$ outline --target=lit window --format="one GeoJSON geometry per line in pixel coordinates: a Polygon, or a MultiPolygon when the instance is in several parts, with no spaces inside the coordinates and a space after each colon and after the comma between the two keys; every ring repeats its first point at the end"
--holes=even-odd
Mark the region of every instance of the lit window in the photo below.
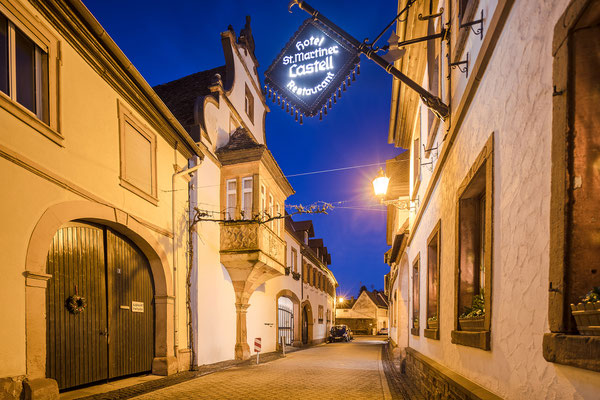
{"type": "Polygon", "coordinates": [[[250,176],[250,178],[244,178],[242,181],[242,215],[243,219],[252,219],[252,192],[253,180],[250,176]]]}
{"type": "Polygon", "coordinates": [[[298,272],[297,269],[297,250],[294,248],[292,248],[291,251],[292,257],[292,271],[294,272],[298,272]]]}
{"type": "MultiPolygon", "coordinates": [[[[276,225],[275,230],[277,234],[280,234],[280,227],[281,219],[277,219],[276,221],[276,225]]],[[[280,204],[276,204],[276,214],[279,218],[281,215],[281,209],[280,204]]]]}
{"type": "Polygon", "coordinates": [[[226,181],[226,219],[234,219],[235,215],[236,204],[237,198],[237,183],[236,179],[226,181]]]}
{"type": "Polygon", "coordinates": [[[261,213],[265,213],[266,211],[266,193],[265,186],[263,185],[261,185],[261,192],[260,190],[261,196],[261,207],[260,211],[261,213]]]}
{"type": "Polygon", "coordinates": [[[30,111],[39,119],[49,125],[48,82],[48,54],[46,46],[33,40],[4,16],[0,13],[0,90],[12,99],[30,111]]]}

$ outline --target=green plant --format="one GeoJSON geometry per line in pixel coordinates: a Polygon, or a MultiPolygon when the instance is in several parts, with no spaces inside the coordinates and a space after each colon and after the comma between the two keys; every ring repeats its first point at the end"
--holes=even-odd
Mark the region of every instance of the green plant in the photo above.
{"type": "Polygon", "coordinates": [[[581,297],[580,302],[583,303],[589,303],[600,302],[600,287],[593,287],[585,296],[581,297]]]}
{"type": "Polygon", "coordinates": [[[437,321],[438,319],[438,318],[437,314],[433,316],[429,318],[428,317],[428,321],[437,321]]]}
{"type": "Polygon", "coordinates": [[[474,318],[481,317],[485,315],[485,303],[483,290],[481,290],[480,294],[474,296],[473,298],[471,307],[465,307],[465,311],[461,314],[459,318],[474,318]]]}

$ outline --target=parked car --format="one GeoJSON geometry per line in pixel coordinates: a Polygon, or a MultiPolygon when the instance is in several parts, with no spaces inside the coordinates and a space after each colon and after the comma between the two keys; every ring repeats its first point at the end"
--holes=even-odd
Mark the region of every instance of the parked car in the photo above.
{"type": "Polygon", "coordinates": [[[378,332],[377,334],[380,335],[388,335],[388,328],[381,328],[378,332]]]}
{"type": "Polygon", "coordinates": [[[330,329],[330,333],[327,340],[329,342],[343,341],[348,342],[353,338],[351,330],[345,325],[335,325],[330,329]]]}

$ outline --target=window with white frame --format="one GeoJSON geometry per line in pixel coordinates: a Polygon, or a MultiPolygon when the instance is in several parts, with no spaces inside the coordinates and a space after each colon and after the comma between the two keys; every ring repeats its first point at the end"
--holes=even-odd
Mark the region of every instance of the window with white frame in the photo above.
{"type": "Polygon", "coordinates": [[[16,102],[31,112],[40,120],[49,125],[49,94],[48,49],[47,45],[27,34],[4,15],[0,12],[0,91],[7,95],[10,99],[16,102]]]}
{"type": "Polygon", "coordinates": [[[242,218],[245,219],[252,219],[252,204],[253,192],[252,194],[253,181],[252,176],[248,178],[242,178],[242,185],[242,218]]]}
{"type": "Polygon", "coordinates": [[[237,179],[230,179],[232,180],[227,180],[226,185],[226,219],[235,219],[235,213],[237,197],[237,179]]]}

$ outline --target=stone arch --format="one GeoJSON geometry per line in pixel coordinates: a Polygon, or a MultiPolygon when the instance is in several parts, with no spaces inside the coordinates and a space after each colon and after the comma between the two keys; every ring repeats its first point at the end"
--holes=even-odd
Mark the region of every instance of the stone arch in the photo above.
{"type": "MultiPolygon", "coordinates": [[[[279,327],[279,320],[278,303],[280,297],[284,297],[288,298],[292,301],[293,305],[294,326],[293,331],[294,335],[293,346],[297,347],[301,345],[301,312],[300,301],[297,295],[293,291],[286,289],[282,289],[276,296],[275,300],[276,322],[276,327],[279,327]]],[[[278,350],[280,346],[278,340],[278,329],[276,329],[276,344],[278,350]]]]}
{"type": "Polygon", "coordinates": [[[100,203],[85,201],[67,201],[50,206],[41,216],[32,232],[27,250],[25,261],[26,293],[26,342],[27,378],[45,378],[46,368],[46,282],[51,276],[46,273],[46,257],[53,238],[58,229],[67,222],[78,220],[92,222],[110,227],[133,241],[148,259],[154,282],[155,298],[155,358],[153,364],[153,372],[159,374],[176,373],[177,365],[174,356],[173,319],[174,305],[171,269],[166,252],[156,238],[150,233],[149,229],[132,216],[121,210],[100,203]]]}
{"type": "Polygon", "coordinates": [[[309,300],[305,300],[301,305],[300,310],[302,311],[301,316],[301,324],[303,324],[303,312],[306,308],[308,327],[308,336],[307,345],[311,345],[313,341],[313,328],[314,320],[312,308],[311,304],[309,300]]]}

